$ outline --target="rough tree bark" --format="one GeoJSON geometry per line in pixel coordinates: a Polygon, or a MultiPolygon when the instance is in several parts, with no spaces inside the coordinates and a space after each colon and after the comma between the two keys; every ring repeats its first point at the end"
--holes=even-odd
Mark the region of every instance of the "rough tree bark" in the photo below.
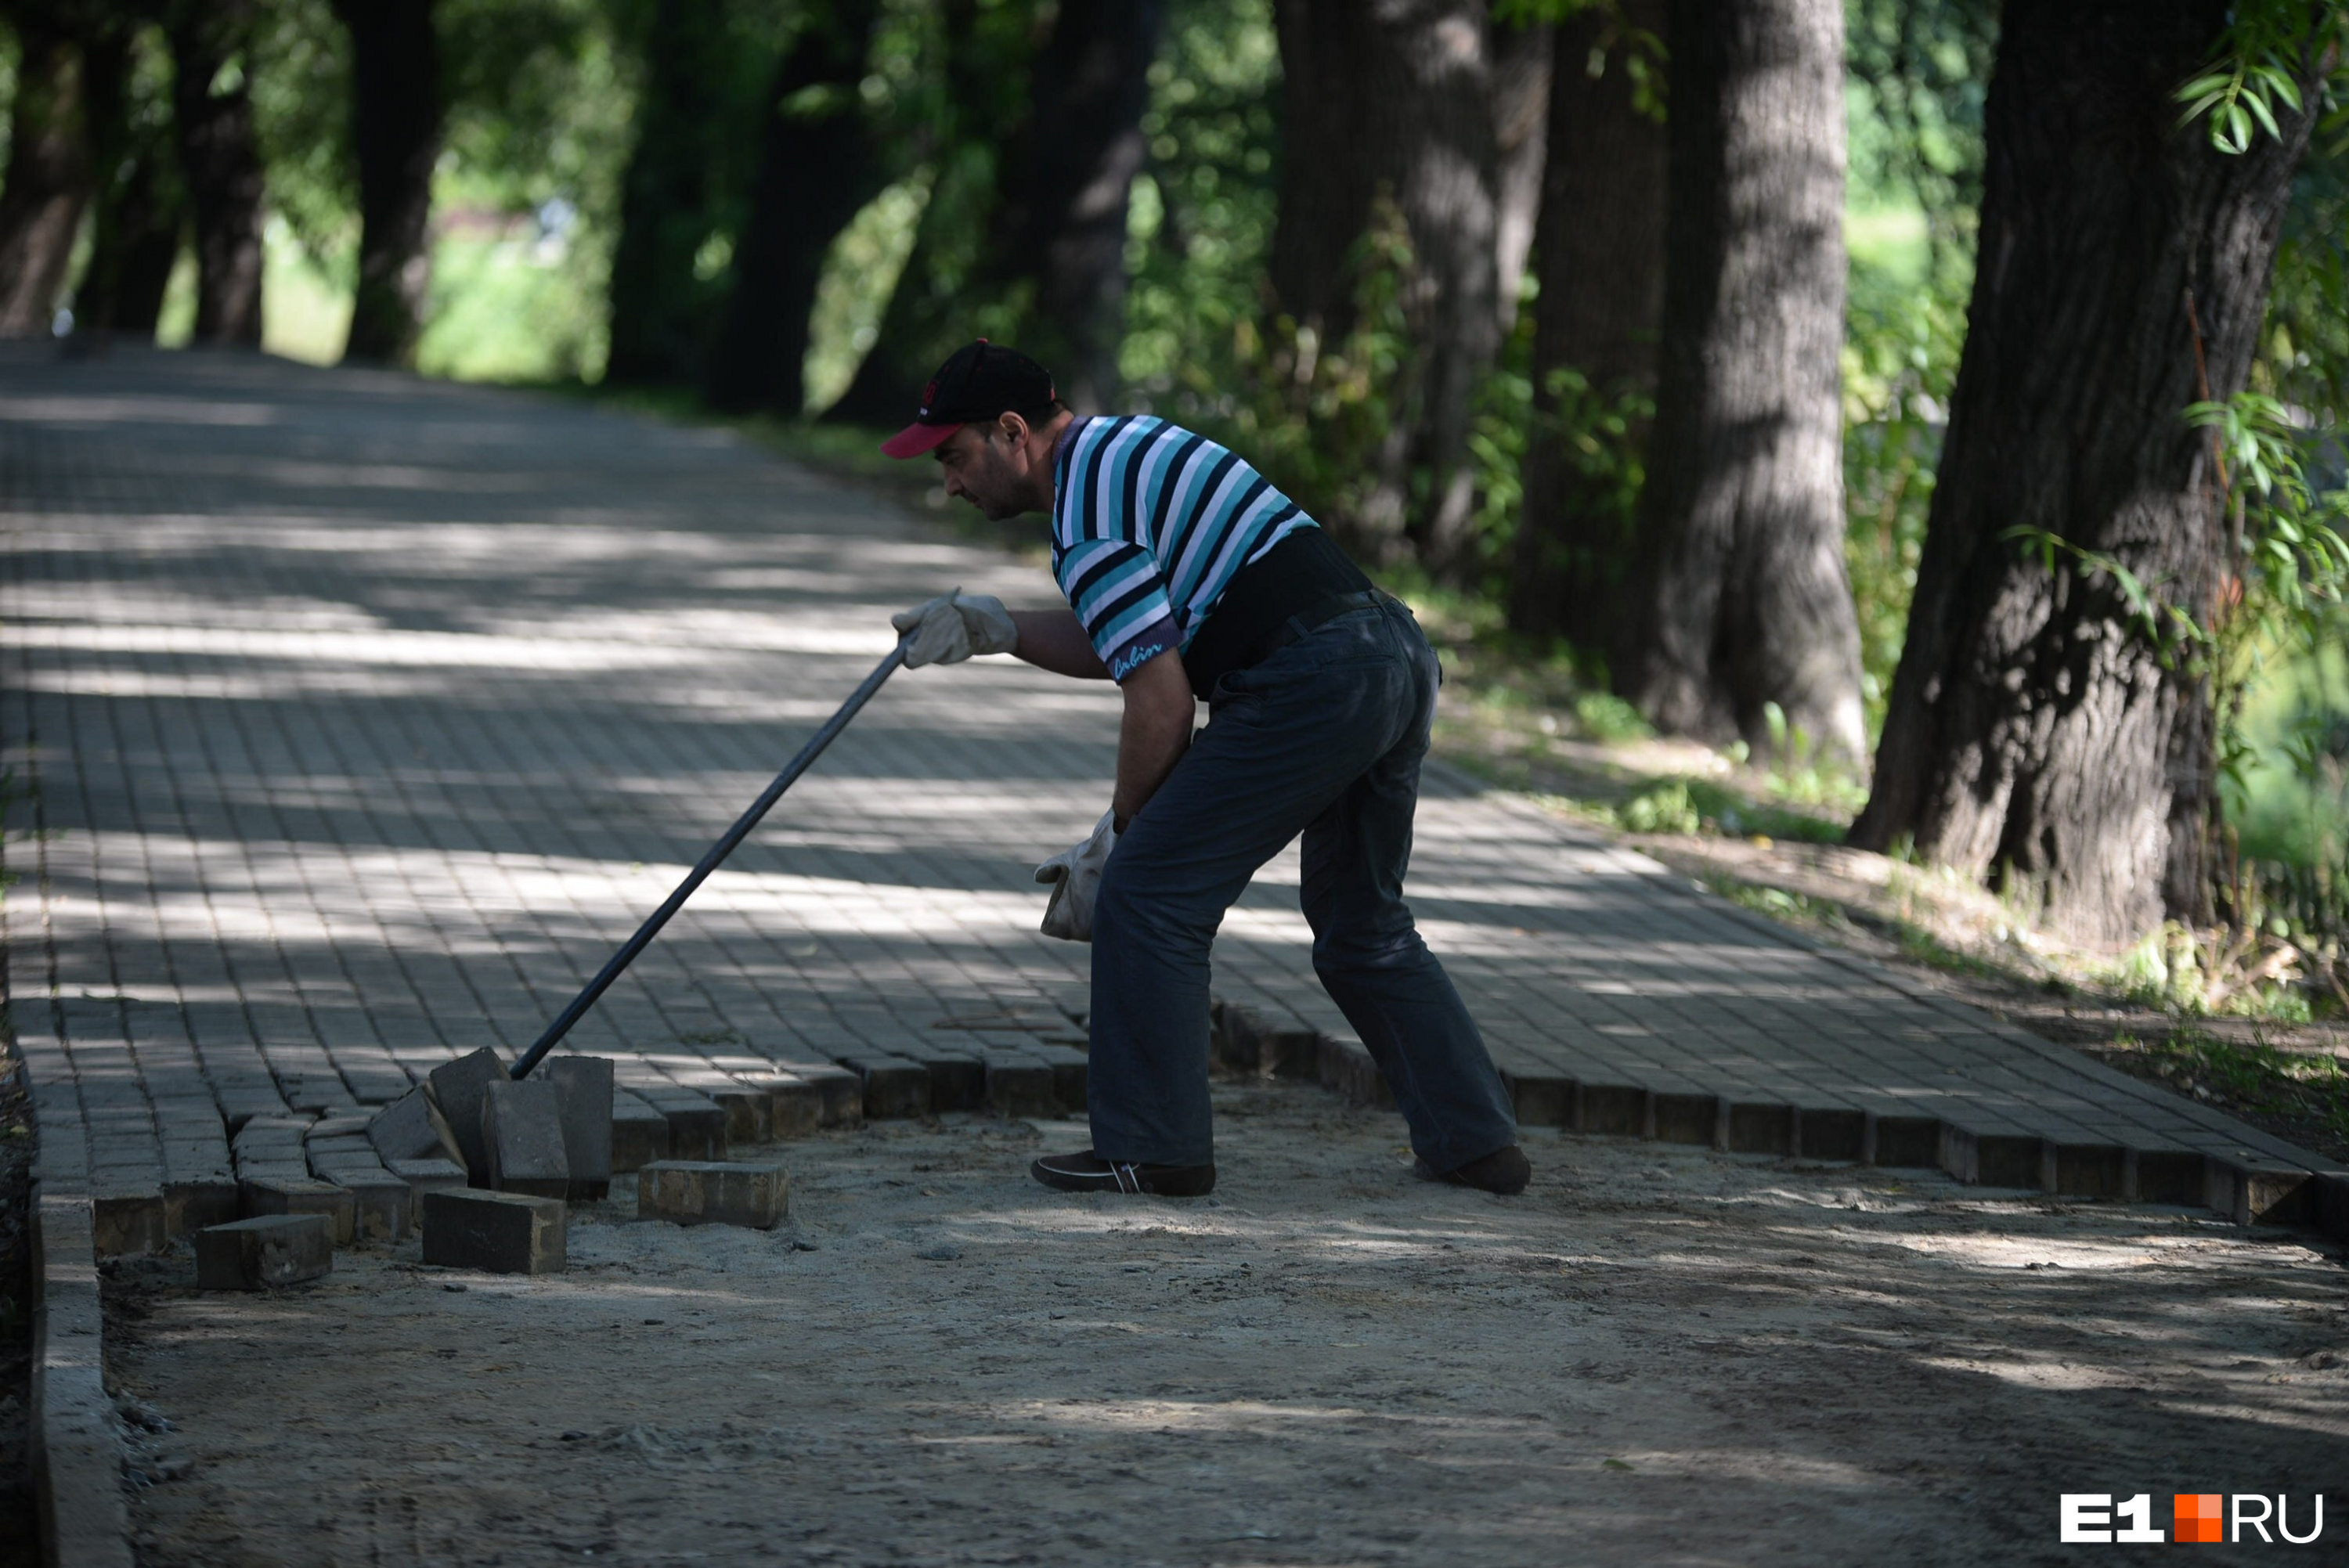
{"type": "Polygon", "coordinates": [[[1350,542],[1377,559],[1401,554],[1405,540],[1437,575],[1457,582],[1470,574],[1474,473],[1467,458],[1474,394],[1498,349],[1498,165],[1489,25],[1485,0],[1278,0],[1275,8],[1286,84],[1280,204],[1269,268],[1275,309],[1329,342],[1353,325],[1351,255],[1382,192],[1392,199],[1408,228],[1415,259],[1402,303],[1413,351],[1413,368],[1396,400],[1402,414],[1373,496],[1350,525],[1350,542]],[[1413,470],[1425,473],[1423,500],[1411,500],[1413,470]]]}
{"type": "Polygon", "coordinates": [[[82,54],[54,5],[16,3],[5,9],[20,45],[5,186],[0,186],[0,337],[47,335],[65,284],[78,229],[91,191],[92,176],[86,136],[82,54]]]}
{"type": "Polygon", "coordinates": [[[118,13],[108,26],[84,41],[93,163],[98,173],[89,261],[76,293],[77,335],[88,332],[97,341],[109,337],[152,338],[181,244],[185,214],[172,155],[169,104],[142,102],[135,88],[136,63],[147,43],[129,15],[118,13]]]}
{"type": "Polygon", "coordinates": [[[251,0],[178,0],[165,8],[165,25],[174,57],[173,108],[181,171],[192,216],[198,264],[197,309],[193,335],[197,343],[258,346],[262,329],[263,216],[266,181],[254,138],[252,107],[245,76],[228,67],[241,64],[254,26],[251,0]]]}
{"type": "Polygon", "coordinates": [[[1548,23],[1495,26],[1493,36],[1493,112],[1496,147],[1495,301],[1499,331],[1505,340],[1516,325],[1520,294],[1538,222],[1547,149],[1547,118],[1556,28],[1548,23]]]}
{"type": "Polygon", "coordinates": [[[1894,682],[1870,799],[1852,840],[1881,850],[1906,837],[1932,860],[2036,892],[2051,925],[2088,943],[2123,943],[2160,918],[2167,873],[2173,903],[2196,900],[2209,878],[2198,861],[2212,774],[2207,698],[2134,619],[2112,578],[2060,555],[2053,573],[2015,530],[2033,530],[2118,561],[2170,604],[2206,620],[2222,583],[2228,548],[2206,438],[2179,417],[2201,394],[2196,329],[2212,395],[2223,397],[2242,387],[2254,352],[2292,174],[2311,131],[2305,116],[2284,117],[2282,139],[2262,137],[2240,157],[2214,151],[2201,125],[2180,129],[2174,90],[2211,52],[2230,17],[2227,0],[2074,0],[2007,9],[1987,111],[1987,172],[1971,321],[1902,657],[1894,682]]]}
{"type": "Polygon", "coordinates": [[[430,265],[428,240],[432,174],[441,144],[442,97],[432,0],[334,0],[334,10],[351,36],[353,53],[352,129],[359,181],[361,230],[357,284],[346,357],[401,366],[412,365],[426,304],[430,265]]]}
{"type": "Polygon", "coordinates": [[[1639,511],[1637,552],[1613,674],[1618,688],[1663,730],[1719,741],[1741,735],[1759,749],[1771,745],[1768,704],[1817,751],[1858,760],[1864,750],[1857,622],[1843,563],[1839,387],[1845,278],[1841,222],[1845,180],[1841,6],[1837,0],[1683,0],[1673,5],[1668,45],[1671,77],[1666,275],[1656,419],[1639,511]]]}
{"type": "Polygon", "coordinates": [[[643,45],[644,76],[636,114],[636,139],[623,181],[621,217],[609,284],[610,317],[607,377],[617,383],[698,384],[703,376],[707,341],[724,301],[719,280],[696,277],[695,259],[714,231],[722,200],[729,116],[712,113],[709,85],[723,74],[735,44],[719,7],[706,0],[657,0],[643,45]]]}
{"type": "Polygon", "coordinates": [[[880,7],[877,0],[836,0],[812,15],[776,68],[768,98],[761,159],[751,206],[735,257],[733,284],[723,327],[711,350],[709,391],[718,407],[735,411],[761,407],[794,418],[802,412],[810,318],[830,243],[885,183],[880,149],[858,92],[880,7]]]}
{"type": "Polygon", "coordinates": [[[1001,185],[1004,205],[996,269],[1007,281],[1032,283],[1030,322],[1022,335],[1038,358],[1053,368],[1061,396],[1082,412],[1107,409],[1120,383],[1117,364],[1127,280],[1124,259],[1129,195],[1147,153],[1140,124],[1149,100],[1148,80],[1164,15],[1164,0],[1062,0],[1051,33],[1031,66],[1029,118],[1001,185]]]}
{"type": "MultiPolygon", "coordinates": [[[[1550,89],[1546,170],[1534,258],[1540,273],[1532,364],[1538,419],[1522,466],[1524,498],[1508,601],[1511,628],[1531,636],[1565,638],[1579,648],[1601,654],[1613,645],[1631,548],[1629,480],[1617,466],[1636,459],[1646,448],[1647,420],[1637,419],[1620,440],[1589,452],[1554,433],[1557,419],[1586,414],[1591,398],[1613,407],[1653,399],[1663,293],[1669,134],[1661,119],[1638,106],[1625,43],[1611,17],[1586,11],[1559,26],[1550,89]],[[1568,406],[1547,390],[1560,372],[1573,372],[1588,390],[1568,406]]],[[[1623,0],[1622,19],[1628,26],[1660,38],[1666,28],[1666,0],[1623,0]]]]}

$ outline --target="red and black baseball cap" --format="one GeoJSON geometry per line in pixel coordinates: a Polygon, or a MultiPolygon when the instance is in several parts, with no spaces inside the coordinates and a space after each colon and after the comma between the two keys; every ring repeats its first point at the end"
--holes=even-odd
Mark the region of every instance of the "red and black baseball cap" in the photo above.
{"type": "Polygon", "coordinates": [[[993,420],[1007,411],[1028,412],[1049,406],[1057,398],[1051,376],[1040,364],[1014,349],[992,345],[983,338],[956,351],[942,365],[924,392],[916,420],[884,443],[880,450],[893,459],[908,459],[930,452],[966,424],[993,420]]]}

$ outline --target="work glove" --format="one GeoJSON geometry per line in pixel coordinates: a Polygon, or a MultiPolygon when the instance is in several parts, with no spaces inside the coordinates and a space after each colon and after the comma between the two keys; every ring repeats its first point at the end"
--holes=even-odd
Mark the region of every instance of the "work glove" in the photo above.
{"type": "Polygon", "coordinates": [[[966,595],[957,590],[893,615],[891,624],[902,634],[908,634],[905,661],[906,667],[958,663],[978,654],[1009,653],[1018,644],[1017,627],[1000,599],[988,595],[966,595]]]}
{"type": "Polygon", "coordinates": [[[1117,840],[1113,812],[1105,812],[1087,840],[1036,867],[1035,881],[1053,887],[1040,929],[1045,935],[1088,944],[1092,940],[1094,908],[1102,872],[1117,840]]]}

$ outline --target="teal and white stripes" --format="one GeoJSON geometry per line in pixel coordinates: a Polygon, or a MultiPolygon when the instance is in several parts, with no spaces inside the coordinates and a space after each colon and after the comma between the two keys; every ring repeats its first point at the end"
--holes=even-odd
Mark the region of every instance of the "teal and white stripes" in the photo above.
{"type": "Polygon", "coordinates": [[[1059,451],[1052,562],[1056,578],[1112,676],[1121,680],[1159,652],[1185,649],[1237,572],[1281,539],[1315,522],[1247,463],[1213,441],[1154,417],[1087,419],[1075,427],[1059,451]]]}

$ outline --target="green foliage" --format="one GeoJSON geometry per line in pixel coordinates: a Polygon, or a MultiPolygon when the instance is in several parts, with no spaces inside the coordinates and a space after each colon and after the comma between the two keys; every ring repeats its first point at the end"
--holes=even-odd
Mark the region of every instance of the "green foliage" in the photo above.
{"type": "Polygon", "coordinates": [[[427,321],[417,356],[426,372],[466,378],[536,381],[594,379],[601,371],[605,346],[605,294],[619,210],[619,181],[630,142],[634,69],[604,0],[445,0],[436,13],[447,77],[446,148],[435,181],[437,242],[427,321]]]}
{"type": "Polygon", "coordinates": [[[1650,787],[1630,798],[1616,810],[1618,820],[1627,831],[1645,833],[1695,834],[1702,829],[1703,820],[1691,798],[1687,782],[1676,780],[1650,787]]]}
{"type": "Polygon", "coordinates": [[[1654,730],[1630,703],[1612,693],[1595,691],[1579,694],[1573,701],[1573,713],[1581,731],[1602,743],[1650,738],[1654,730]]]}
{"type": "Polygon", "coordinates": [[[357,178],[350,138],[349,101],[351,64],[348,35],[333,14],[329,0],[273,0],[257,9],[246,76],[259,147],[265,165],[269,204],[315,265],[347,288],[353,280],[358,232],[357,178]]]}
{"type": "Polygon", "coordinates": [[[2349,6],[2341,0],[2244,0],[2237,5],[2207,67],[2177,89],[2182,128],[2205,119],[2210,145],[2224,153],[2246,152],[2258,133],[2282,139],[2276,107],[2296,113],[2303,109],[2303,83],[2323,70],[2317,84],[2329,110],[2347,63],[2341,58],[2340,46],[2349,34],[2349,6]]]}
{"type": "Polygon", "coordinates": [[[1847,8],[1850,165],[1849,290],[1842,360],[1847,564],[1860,630],[1863,697],[1870,733],[1878,729],[1905,632],[1964,333],[1984,156],[1983,109],[1997,23],[1993,0],[1854,0],[1847,8]]]}
{"type": "Polygon", "coordinates": [[[1996,0],[1850,0],[1846,8],[1847,65],[1849,75],[1849,178],[1854,207],[1867,211],[1909,205],[1923,221],[1937,285],[1945,274],[1968,279],[1984,163],[1984,113],[1997,26],[1996,0]]]}
{"type": "Polygon", "coordinates": [[[1374,202],[1371,227],[1349,254],[1355,320],[1345,335],[1330,340],[1285,316],[1260,326],[1251,316],[1234,322],[1220,376],[1210,380],[1209,361],[1186,364],[1177,383],[1177,407],[1188,403],[1187,421],[1244,450],[1262,471],[1318,518],[1341,531],[1357,522],[1391,465],[1387,449],[1402,423],[1392,396],[1408,380],[1404,373],[1411,349],[1402,297],[1414,261],[1405,222],[1391,201],[1374,202]]]}
{"type": "Polygon", "coordinates": [[[1150,70],[1151,101],[1141,126],[1149,141],[1149,160],[1133,193],[1128,255],[1130,280],[1121,369],[1133,396],[1162,413],[1194,422],[1233,419],[1239,408],[1239,368],[1260,352],[1252,336],[1277,210],[1278,52],[1268,0],[1174,0],[1160,56],[1150,70]]]}
{"type": "Polygon", "coordinates": [[[2194,1097],[2317,1126],[2327,1135],[2336,1151],[2349,1147],[2349,1072],[2336,1057],[2321,1053],[2280,1051],[2263,1042],[2238,1043],[2219,1039],[2198,1029],[2184,1028],[2164,1040],[2143,1042],[2123,1036],[2113,1045],[2145,1073],[2194,1097]]]}

